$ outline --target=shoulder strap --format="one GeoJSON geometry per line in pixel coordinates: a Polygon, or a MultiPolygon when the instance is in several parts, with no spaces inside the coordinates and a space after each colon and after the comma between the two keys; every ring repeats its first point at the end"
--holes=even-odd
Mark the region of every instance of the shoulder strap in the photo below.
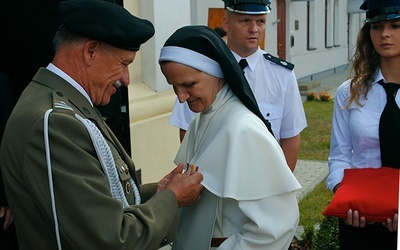
{"type": "Polygon", "coordinates": [[[59,109],[75,112],[73,108],[71,106],[68,100],[69,99],[64,98],[62,94],[61,93],[57,91],[53,91],[52,94],[52,109],[55,110],[61,110],[59,109]]]}
{"type": "Polygon", "coordinates": [[[276,64],[286,68],[290,70],[293,70],[295,66],[295,65],[291,63],[284,60],[281,60],[280,58],[270,55],[272,54],[266,53],[268,54],[263,54],[265,58],[266,59],[276,64]]]}

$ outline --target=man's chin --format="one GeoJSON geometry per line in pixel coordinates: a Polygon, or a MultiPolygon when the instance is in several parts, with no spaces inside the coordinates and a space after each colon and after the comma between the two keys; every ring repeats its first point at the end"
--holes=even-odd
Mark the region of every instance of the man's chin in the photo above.
{"type": "Polygon", "coordinates": [[[104,97],[98,104],[94,103],[95,106],[105,106],[109,104],[111,99],[111,96],[107,97],[109,98],[104,97]]]}

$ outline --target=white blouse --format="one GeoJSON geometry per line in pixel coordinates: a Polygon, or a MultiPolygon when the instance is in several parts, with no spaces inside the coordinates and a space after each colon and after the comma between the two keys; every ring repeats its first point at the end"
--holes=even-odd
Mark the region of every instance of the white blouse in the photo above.
{"type": "MultiPolygon", "coordinates": [[[[358,106],[354,103],[347,107],[347,101],[350,96],[350,80],[345,81],[338,88],[335,100],[332,124],[332,129],[329,161],[329,175],[327,181],[327,187],[331,190],[342,181],[343,177],[344,169],[353,168],[377,168],[381,167],[381,163],[379,137],[379,122],[381,114],[386,104],[386,93],[382,86],[376,82],[384,78],[379,68],[374,75],[374,80],[368,93],[365,99],[362,95],[360,102],[363,106],[358,106]]],[[[400,102],[399,92],[395,98],[398,106],[400,102]]]]}

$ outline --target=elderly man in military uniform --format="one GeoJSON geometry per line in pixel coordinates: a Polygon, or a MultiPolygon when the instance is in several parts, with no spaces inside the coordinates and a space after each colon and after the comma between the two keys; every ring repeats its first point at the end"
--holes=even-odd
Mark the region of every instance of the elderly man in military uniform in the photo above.
{"type": "Polygon", "coordinates": [[[56,54],[52,62],[45,68],[40,68],[21,96],[7,123],[0,151],[0,164],[6,191],[15,221],[20,249],[156,249],[173,240],[175,234],[179,207],[194,204],[200,197],[202,175],[198,172],[191,175],[182,173],[183,165],[177,167],[157,184],[138,185],[134,164],[95,108],[94,105],[106,105],[119,86],[129,84],[129,67],[141,45],[154,35],[154,27],[149,21],[135,17],[122,7],[106,1],[82,0],[69,0],[59,3],[59,15],[62,23],[54,39],[56,54]]]}

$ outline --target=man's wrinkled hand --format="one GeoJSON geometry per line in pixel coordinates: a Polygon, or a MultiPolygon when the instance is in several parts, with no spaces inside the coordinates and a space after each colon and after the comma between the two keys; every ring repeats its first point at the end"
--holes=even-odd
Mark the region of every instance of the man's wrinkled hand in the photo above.
{"type": "MultiPolygon", "coordinates": [[[[168,181],[164,188],[171,190],[175,195],[177,199],[179,207],[185,206],[189,206],[195,204],[200,198],[200,192],[202,191],[203,187],[200,182],[203,180],[203,175],[198,172],[191,173],[193,174],[182,173],[183,168],[183,164],[179,163],[177,168],[168,175],[168,181]]],[[[159,183],[160,187],[163,185],[159,183]]]]}
{"type": "Polygon", "coordinates": [[[157,183],[157,192],[161,191],[161,190],[165,189],[166,186],[170,180],[175,174],[181,174],[184,168],[184,164],[183,163],[179,163],[177,167],[173,170],[157,183]]]}

